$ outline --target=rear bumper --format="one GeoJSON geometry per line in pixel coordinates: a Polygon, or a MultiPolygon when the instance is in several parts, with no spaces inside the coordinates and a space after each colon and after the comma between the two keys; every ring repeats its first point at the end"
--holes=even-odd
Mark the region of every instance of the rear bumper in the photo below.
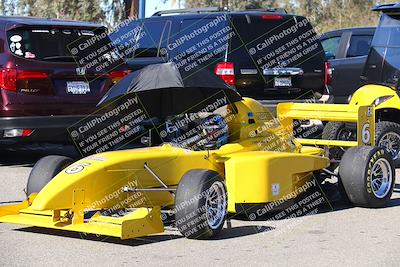
{"type": "Polygon", "coordinates": [[[59,116],[34,116],[12,117],[0,117],[0,146],[6,146],[13,145],[17,143],[47,142],[62,143],[70,143],[70,140],[67,128],[71,126],[87,116],[81,115],[61,115],[59,116]],[[26,137],[4,137],[4,130],[8,129],[32,129],[34,130],[32,134],[26,137]]]}

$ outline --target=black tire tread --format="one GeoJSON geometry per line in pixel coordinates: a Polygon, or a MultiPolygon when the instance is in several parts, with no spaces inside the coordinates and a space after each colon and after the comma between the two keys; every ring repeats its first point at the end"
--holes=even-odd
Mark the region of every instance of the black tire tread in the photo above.
{"type": "Polygon", "coordinates": [[[357,206],[375,208],[384,206],[389,200],[391,196],[395,182],[395,172],[393,163],[391,159],[383,149],[378,147],[362,146],[360,147],[352,147],[347,150],[343,156],[339,169],[339,174],[344,188],[350,202],[357,206]],[[391,191],[385,198],[379,199],[372,194],[367,192],[367,181],[366,179],[368,171],[368,165],[374,155],[378,154],[378,150],[382,154],[378,157],[383,157],[389,161],[391,165],[394,177],[393,178],[391,191]]]}
{"type": "Polygon", "coordinates": [[[203,198],[192,203],[190,200],[195,196],[201,194],[203,190],[207,188],[216,181],[224,182],[221,176],[216,171],[196,169],[187,172],[182,178],[179,184],[176,192],[175,201],[176,212],[175,215],[176,225],[179,231],[186,237],[190,239],[208,239],[217,235],[221,230],[223,226],[223,222],[219,228],[214,230],[208,227],[199,227],[200,223],[204,223],[203,219],[193,225],[188,226],[185,217],[189,214],[196,214],[197,217],[201,215],[199,210],[205,203],[205,199],[203,198]],[[186,202],[191,204],[181,207],[181,204],[186,202]],[[200,228],[194,233],[190,232],[194,228],[200,228]]]}
{"type": "Polygon", "coordinates": [[[62,170],[73,162],[71,158],[64,156],[55,155],[51,155],[42,158],[38,161],[36,163],[33,167],[30,173],[27,184],[26,191],[28,196],[33,193],[38,193],[46,184],[52,180],[52,178],[62,170]]]}

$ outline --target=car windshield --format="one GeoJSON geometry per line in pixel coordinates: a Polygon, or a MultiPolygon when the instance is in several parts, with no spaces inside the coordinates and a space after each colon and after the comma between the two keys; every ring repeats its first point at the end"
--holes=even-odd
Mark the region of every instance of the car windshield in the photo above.
{"type": "Polygon", "coordinates": [[[400,14],[383,14],[381,17],[380,22],[374,36],[368,58],[365,66],[364,73],[365,80],[368,82],[389,84],[390,85],[397,85],[400,75],[400,14]]]}

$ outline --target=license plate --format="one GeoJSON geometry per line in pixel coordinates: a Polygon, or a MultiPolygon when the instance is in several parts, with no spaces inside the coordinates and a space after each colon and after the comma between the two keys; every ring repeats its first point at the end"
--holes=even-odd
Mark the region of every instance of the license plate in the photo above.
{"type": "Polygon", "coordinates": [[[290,87],[292,86],[292,82],[290,77],[280,78],[282,77],[277,77],[275,78],[274,79],[274,87],[290,87]]]}
{"type": "Polygon", "coordinates": [[[90,93],[90,87],[88,83],[87,82],[79,81],[70,81],[72,82],[67,82],[67,86],[66,91],[68,94],[75,94],[80,95],[90,93]]]}

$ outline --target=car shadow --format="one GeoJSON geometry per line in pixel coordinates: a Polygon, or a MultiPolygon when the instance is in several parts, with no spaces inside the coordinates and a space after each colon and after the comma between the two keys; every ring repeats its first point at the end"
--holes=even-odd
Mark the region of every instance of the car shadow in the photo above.
{"type": "Polygon", "coordinates": [[[36,149],[20,148],[16,150],[4,149],[0,149],[0,166],[15,167],[32,167],[39,159],[48,155],[60,155],[70,157],[74,159],[78,159],[79,155],[73,146],[65,146],[53,145],[55,146],[40,147],[36,149]]]}
{"type": "Polygon", "coordinates": [[[386,208],[393,207],[395,207],[400,206],[400,198],[396,198],[398,199],[391,199],[387,205],[386,208]]]}
{"type": "Polygon", "coordinates": [[[36,227],[27,227],[25,228],[14,229],[17,231],[46,235],[63,237],[75,239],[80,239],[90,241],[100,242],[104,242],[112,244],[122,245],[135,247],[136,246],[141,246],[156,243],[164,242],[173,240],[183,238],[183,236],[175,234],[161,234],[148,236],[137,238],[132,239],[122,240],[120,238],[90,234],[74,232],[60,230],[36,227]]]}
{"type": "Polygon", "coordinates": [[[0,166],[13,167],[31,167],[42,157],[41,155],[28,153],[24,154],[21,152],[4,151],[0,151],[0,166]]]}
{"type": "MultiPolygon", "coordinates": [[[[112,244],[122,245],[135,247],[136,246],[141,246],[156,243],[164,242],[184,238],[184,236],[177,234],[160,234],[125,240],[120,239],[115,237],[101,236],[92,234],[84,234],[76,232],[65,231],[61,230],[44,228],[36,227],[26,227],[24,228],[15,229],[15,231],[24,232],[47,235],[63,237],[77,239],[100,242],[104,242],[112,244]]],[[[245,236],[253,235],[267,232],[271,231],[275,229],[274,227],[258,225],[252,226],[241,226],[230,228],[224,228],[218,236],[208,240],[221,240],[237,238],[245,236]]]]}
{"type": "Polygon", "coordinates": [[[400,184],[395,184],[393,192],[396,193],[400,193],[400,184]]]}
{"type": "MultiPolygon", "coordinates": [[[[229,218],[234,219],[248,221],[277,221],[290,219],[295,218],[299,218],[307,216],[312,216],[332,212],[350,209],[356,207],[349,202],[342,199],[329,200],[328,192],[327,194],[326,190],[323,195],[325,200],[322,204],[318,205],[316,213],[305,214],[297,215],[292,217],[293,213],[288,212],[282,215],[282,210],[285,210],[285,208],[277,210],[273,210],[266,213],[261,214],[257,213],[267,206],[263,205],[255,205],[240,213],[230,214],[229,218]],[[252,214],[258,215],[251,217],[252,214]]],[[[386,205],[387,206],[379,208],[380,209],[392,208],[395,207],[400,206],[400,197],[396,196],[397,197],[392,197],[386,205]]],[[[306,193],[301,195],[295,199],[294,203],[299,203],[302,199],[306,198],[312,193],[306,193]]],[[[395,184],[393,193],[400,193],[400,184],[395,184]]]]}
{"type": "Polygon", "coordinates": [[[253,235],[267,232],[275,230],[276,228],[271,226],[255,225],[253,226],[241,226],[229,228],[224,228],[218,236],[214,238],[210,239],[211,240],[222,240],[236,238],[240,237],[253,235]]]}

